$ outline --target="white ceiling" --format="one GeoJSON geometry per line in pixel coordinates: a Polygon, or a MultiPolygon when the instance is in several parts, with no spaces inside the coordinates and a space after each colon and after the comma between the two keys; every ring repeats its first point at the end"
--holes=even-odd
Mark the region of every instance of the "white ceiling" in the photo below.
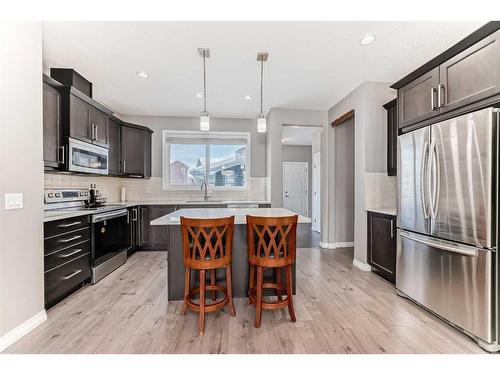
{"type": "Polygon", "coordinates": [[[44,64],[49,67],[73,67],[94,84],[94,98],[119,113],[129,115],[152,115],[197,116],[202,108],[202,100],[194,96],[202,90],[202,62],[196,51],[198,47],[210,47],[211,55],[207,63],[208,77],[208,111],[215,117],[231,117],[254,118],[259,111],[259,66],[255,59],[257,51],[269,51],[269,59],[265,66],[264,113],[273,107],[300,109],[328,109],[365,80],[394,82],[481,26],[482,22],[45,22],[43,33],[44,64]],[[378,35],[376,40],[371,46],[361,47],[357,41],[368,32],[378,35]],[[137,71],[146,71],[151,77],[146,80],[136,77],[137,71]],[[252,95],[254,100],[244,100],[243,95],[252,95]]]}
{"type": "Polygon", "coordinates": [[[321,128],[313,126],[282,126],[282,145],[312,145],[313,138],[313,134],[316,132],[321,131],[321,128]]]}

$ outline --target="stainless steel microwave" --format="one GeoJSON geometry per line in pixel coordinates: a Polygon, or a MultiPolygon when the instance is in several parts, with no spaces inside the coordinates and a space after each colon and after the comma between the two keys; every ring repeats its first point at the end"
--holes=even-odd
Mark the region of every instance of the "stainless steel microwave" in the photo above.
{"type": "Polygon", "coordinates": [[[71,138],[69,138],[68,149],[69,157],[68,170],[74,172],[78,172],[99,174],[108,175],[108,149],[92,144],[84,142],[71,138]]]}

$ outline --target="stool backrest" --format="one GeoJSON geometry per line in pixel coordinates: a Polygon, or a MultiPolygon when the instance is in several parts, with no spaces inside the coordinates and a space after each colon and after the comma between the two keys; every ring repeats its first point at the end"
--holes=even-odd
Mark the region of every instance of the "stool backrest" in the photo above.
{"type": "Polygon", "coordinates": [[[282,217],[260,217],[247,215],[248,259],[250,263],[258,266],[269,267],[281,267],[295,263],[296,243],[296,234],[298,215],[282,217]]]}
{"type": "Polygon", "coordinates": [[[214,219],[197,219],[180,217],[181,224],[183,249],[184,267],[196,269],[212,269],[222,267],[231,264],[232,245],[234,228],[234,216],[230,217],[214,219]]]}

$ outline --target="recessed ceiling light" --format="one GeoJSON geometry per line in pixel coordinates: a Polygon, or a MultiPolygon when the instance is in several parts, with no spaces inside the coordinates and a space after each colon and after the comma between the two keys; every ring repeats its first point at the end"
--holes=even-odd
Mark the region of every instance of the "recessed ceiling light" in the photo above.
{"type": "Polygon", "coordinates": [[[203,98],[203,95],[201,93],[197,93],[194,95],[198,98],[203,98]]]}
{"type": "Polygon", "coordinates": [[[147,79],[149,78],[149,74],[145,72],[137,72],[137,74],[136,72],[137,76],[143,79],[147,79]]]}
{"type": "Polygon", "coordinates": [[[367,34],[360,39],[359,43],[363,46],[369,45],[373,43],[375,41],[376,37],[374,34],[367,34]]]}
{"type": "Polygon", "coordinates": [[[244,98],[246,100],[252,100],[252,96],[250,95],[245,95],[244,98]]]}

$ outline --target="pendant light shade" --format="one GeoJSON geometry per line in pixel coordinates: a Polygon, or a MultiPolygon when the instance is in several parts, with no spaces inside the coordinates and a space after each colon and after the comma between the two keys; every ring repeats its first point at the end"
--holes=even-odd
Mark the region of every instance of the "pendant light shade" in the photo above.
{"type": "Polygon", "coordinates": [[[210,129],[210,120],[208,112],[202,112],[200,118],[200,130],[205,131],[209,131],[210,129]]]}
{"type": "Polygon", "coordinates": [[[198,54],[202,57],[203,61],[203,100],[204,104],[203,109],[200,116],[200,131],[210,131],[210,121],[209,114],[206,108],[207,95],[206,84],[206,58],[210,57],[210,53],[209,49],[205,48],[198,48],[198,54]]]}
{"type": "Polygon", "coordinates": [[[268,56],[268,52],[259,52],[257,55],[257,61],[259,61],[261,65],[260,68],[260,113],[257,118],[257,131],[260,132],[266,132],[267,130],[267,125],[266,118],[263,114],[263,65],[265,61],[267,61],[268,56]]]}
{"type": "Polygon", "coordinates": [[[267,127],[266,118],[264,115],[259,115],[257,118],[257,131],[260,132],[265,132],[267,131],[267,127]]]}

